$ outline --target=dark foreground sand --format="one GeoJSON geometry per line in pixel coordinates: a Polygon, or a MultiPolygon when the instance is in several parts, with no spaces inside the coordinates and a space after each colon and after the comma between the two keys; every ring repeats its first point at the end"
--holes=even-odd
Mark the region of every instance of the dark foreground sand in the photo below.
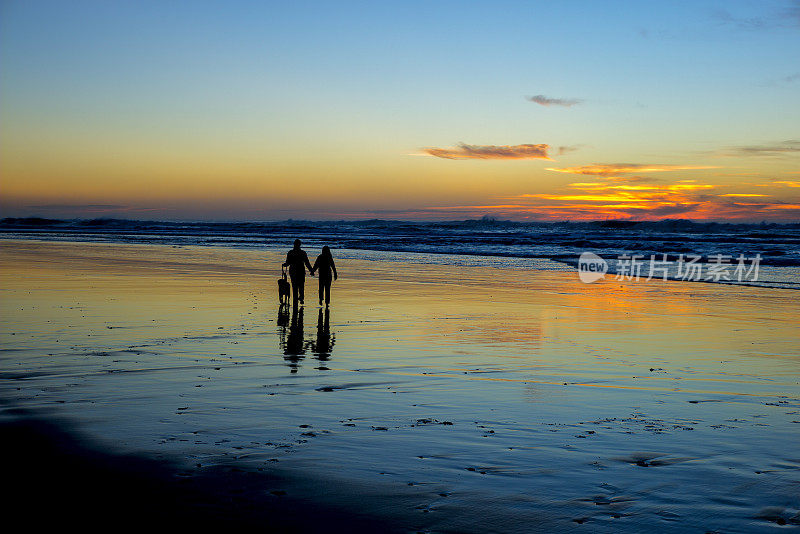
{"type": "Polygon", "coordinates": [[[341,280],[334,285],[334,305],[328,314],[314,305],[315,279],[309,279],[306,306],[297,314],[279,312],[275,292],[280,253],[223,249],[7,241],[1,243],[0,424],[8,484],[15,489],[8,509],[47,526],[87,525],[251,526],[269,531],[604,532],[768,532],[800,525],[799,350],[795,291],[659,282],[581,284],[573,273],[552,271],[541,261],[461,259],[454,265],[422,265],[419,255],[337,252],[341,280]]]}
{"type": "MultiPolygon", "coordinates": [[[[340,532],[355,531],[400,532],[402,522],[370,516],[361,503],[353,508],[326,506],[319,494],[319,487],[303,487],[299,480],[289,480],[262,470],[242,470],[235,463],[215,465],[196,473],[190,473],[173,463],[141,456],[116,454],[100,447],[71,427],[70,422],[40,418],[24,411],[10,410],[0,424],[0,432],[6,464],[3,470],[5,521],[20,520],[31,529],[115,529],[143,528],[162,529],[254,528],[268,532],[340,532]],[[290,497],[285,488],[293,488],[290,497]]],[[[374,502],[371,507],[378,511],[391,505],[385,498],[383,503],[374,502]]]]}

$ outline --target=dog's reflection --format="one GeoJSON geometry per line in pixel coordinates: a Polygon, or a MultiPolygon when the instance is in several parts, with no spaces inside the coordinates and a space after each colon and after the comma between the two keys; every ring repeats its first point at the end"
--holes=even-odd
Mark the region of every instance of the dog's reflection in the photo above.
{"type": "MultiPolygon", "coordinates": [[[[285,328],[289,325],[290,311],[290,307],[288,303],[283,303],[279,306],[277,322],[277,326],[282,328],[281,333],[283,335],[285,335],[285,328]]],[[[281,339],[281,346],[283,349],[284,343],[283,336],[281,339]]]]}
{"type": "Polygon", "coordinates": [[[335,341],[335,334],[330,333],[330,311],[327,307],[324,311],[321,308],[318,313],[317,331],[316,340],[312,344],[312,351],[320,362],[319,370],[328,370],[324,362],[329,360],[335,341]]]}

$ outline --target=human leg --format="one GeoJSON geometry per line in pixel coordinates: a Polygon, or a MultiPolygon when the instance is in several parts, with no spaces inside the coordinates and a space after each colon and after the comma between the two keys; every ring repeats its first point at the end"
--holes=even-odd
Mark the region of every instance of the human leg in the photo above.
{"type": "Polygon", "coordinates": [[[293,297],[293,301],[303,303],[304,299],[304,286],[305,278],[304,274],[292,274],[291,278],[292,286],[293,297]]]}
{"type": "Polygon", "coordinates": [[[325,302],[326,306],[328,306],[330,302],[330,296],[331,282],[330,280],[326,281],[324,288],[325,290],[325,302]]]}

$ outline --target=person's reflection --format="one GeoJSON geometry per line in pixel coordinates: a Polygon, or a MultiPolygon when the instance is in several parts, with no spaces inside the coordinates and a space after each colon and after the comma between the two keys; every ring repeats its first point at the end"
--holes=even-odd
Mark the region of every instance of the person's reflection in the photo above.
{"type": "MultiPolygon", "coordinates": [[[[291,323],[288,330],[288,336],[284,336],[286,326],[282,327],[281,343],[284,353],[284,359],[291,369],[291,373],[296,373],[299,366],[298,363],[304,359],[305,349],[303,327],[303,307],[299,306],[294,306],[292,312],[291,323]]],[[[281,312],[279,310],[279,321],[281,320],[280,316],[281,312]]],[[[286,313],[288,317],[288,305],[286,313]]]]}
{"type": "Polygon", "coordinates": [[[318,313],[317,334],[316,340],[312,345],[312,351],[320,362],[319,370],[328,370],[324,363],[329,360],[335,341],[335,334],[331,334],[330,329],[330,311],[327,307],[324,311],[321,308],[318,313]]]}

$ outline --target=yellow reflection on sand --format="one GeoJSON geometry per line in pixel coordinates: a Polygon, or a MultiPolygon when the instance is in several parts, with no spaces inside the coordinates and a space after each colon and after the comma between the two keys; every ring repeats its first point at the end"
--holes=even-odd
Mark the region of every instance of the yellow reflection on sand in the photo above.
{"type": "MultiPolygon", "coordinates": [[[[379,260],[353,259],[364,254],[334,252],[341,277],[333,286],[329,330],[334,332],[337,347],[326,359],[325,368],[352,371],[375,366],[387,374],[431,379],[446,377],[466,381],[535,383],[600,388],[747,395],[773,391],[793,382],[800,354],[796,332],[796,297],[793,291],[699,283],[606,280],[584,285],[573,272],[533,271],[483,266],[425,264],[430,258],[410,255],[379,260]]],[[[80,340],[106,346],[135,347],[156,342],[178,360],[262,364],[285,355],[277,340],[277,280],[285,251],[143,245],[56,243],[8,240],[1,242],[3,343],[50,351],[52,344],[80,340]],[[255,350],[244,354],[222,352],[213,340],[242,344],[247,336],[261,336],[255,350]]],[[[299,346],[313,347],[317,333],[316,279],[307,277],[305,332],[300,331],[299,346]]],[[[297,357],[295,372],[307,364],[297,357]]],[[[312,259],[319,251],[308,249],[312,259]]]]}

